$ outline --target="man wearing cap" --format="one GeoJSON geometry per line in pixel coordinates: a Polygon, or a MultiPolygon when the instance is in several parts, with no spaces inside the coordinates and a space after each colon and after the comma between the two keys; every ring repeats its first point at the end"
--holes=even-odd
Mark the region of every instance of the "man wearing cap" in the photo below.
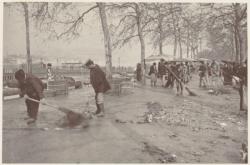
{"type": "Polygon", "coordinates": [[[90,81],[94,89],[95,93],[95,96],[97,111],[94,113],[98,116],[104,116],[104,93],[110,89],[111,88],[106,78],[105,74],[97,64],[93,64],[95,63],[91,60],[88,60],[85,64],[85,65],[90,71],[90,81]]]}
{"type": "MultiPolygon", "coordinates": [[[[44,88],[44,86],[41,80],[35,76],[34,75],[25,73],[21,68],[20,70],[16,71],[15,74],[15,78],[18,82],[18,86],[20,90],[20,97],[24,97],[27,98],[27,96],[34,99],[39,101],[40,100],[44,98],[43,92],[44,88]]],[[[28,118],[27,124],[35,123],[37,119],[37,116],[39,107],[39,103],[26,99],[25,101],[27,109],[28,118]]]]}

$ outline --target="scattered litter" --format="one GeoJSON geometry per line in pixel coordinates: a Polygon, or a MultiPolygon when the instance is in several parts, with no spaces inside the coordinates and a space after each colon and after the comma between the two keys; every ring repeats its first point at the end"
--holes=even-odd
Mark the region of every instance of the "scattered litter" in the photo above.
{"type": "Polygon", "coordinates": [[[42,128],[42,130],[47,131],[50,129],[46,127],[44,128],[42,128]]]}
{"type": "Polygon", "coordinates": [[[151,123],[153,120],[153,114],[147,114],[146,118],[146,122],[151,123]]]}
{"type": "Polygon", "coordinates": [[[230,139],[230,137],[226,135],[219,135],[219,138],[226,139],[230,139]]]}
{"type": "Polygon", "coordinates": [[[178,136],[176,134],[172,134],[168,136],[171,138],[176,138],[178,136]]]}
{"type": "Polygon", "coordinates": [[[201,129],[197,127],[193,127],[192,130],[192,131],[197,132],[201,129]]]}
{"type": "Polygon", "coordinates": [[[205,153],[201,151],[199,152],[196,151],[192,153],[192,155],[197,156],[201,156],[205,154],[205,153]]]}
{"type": "Polygon", "coordinates": [[[120,123],[128,123],[125,121],[121,121],[120,119],[116,119],[115,122],[120,123]]]}
{"type": "Polygon", "coordinates": [[[171,154],[171,156],[166,159],[159,158],[159,159],[161,162],[162,163],[175,162],[176,162],[177,156],[175,154],[171,154]]]}
{"type": "Polygon", "coordinates": [[[55,130],[59,131],[63,130],[63,128],[56,127],[55,130]]]}
{"type": "Polygon", "coordinates": [[[242,122],[238,121],[240,122],[237,122],[238,125],[242,125],[242,122]]]}
{"type": "Polygon", "coordinates": [[[144,144],[144,147],[143,152],[147,152],[152,156],[156,158],[158,161],[159,159],[159,162],[163,163],[176,162],[177,160],[177,156],[174,154],[172,154],[168,153],[161,149],[156,146],[151,145],[146,142],[142,143],[144,144]]]}
{"type": "Polygon", "coordinates": [[[147,122],[143,121],[138,121],[135,123],[140,124],[145,124],[147,122]]]}
{"type": "Polygon", "coordinates": [[[211,141],[206,141],[209,143],[213,145],[217,144],[217,141],[209,140],[211,141]]]}
{"type": "Polygon", "coordinates": [[[225,123],[220,123],[221,128],[222,127],[226,127],[228,125],[225,123]]]}
{"type": "Polygon", "coordinates": [[[227,126],[227,124],[222,122],[223,123],[220,123],[216,121],[215,123],[219,125],[223,128],[227,126]]]}

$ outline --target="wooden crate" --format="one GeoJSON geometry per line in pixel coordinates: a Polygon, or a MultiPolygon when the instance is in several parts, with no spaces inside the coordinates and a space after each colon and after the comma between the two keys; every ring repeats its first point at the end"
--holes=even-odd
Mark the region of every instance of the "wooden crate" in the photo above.
{"type": "Polygon", "coordinates": [[[47,87],[49,91],[50,90],[55,91],[56,95],[68,94],[68,86],[66,81],[64,80],[56,80],[54,81],[48,81],[47,87]]]}

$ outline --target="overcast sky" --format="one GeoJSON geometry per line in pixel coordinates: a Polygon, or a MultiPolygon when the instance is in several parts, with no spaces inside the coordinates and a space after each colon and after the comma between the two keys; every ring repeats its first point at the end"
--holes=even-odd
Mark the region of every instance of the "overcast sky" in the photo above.
{"type": "MultiPolygon", "coordinates": [[[[96,12],[91,12],[85,19],[85,24],[82,25],[83,29],[79,38],[74,40],[69,41],[61,40],[57,40],[51,41],[46,38],[44,34],[38,32],[34,27],[31,20],[30,32],[31,54],[34,56],[46,56],[49,60],[53,60],[52,57],[58,57],[60,61],[72,60],[76,60],[84,62],[89,58],[93,59],[97,64],[104,65],[105,63],[105,55],[103,40],[103,36],[99,18],[96,12]]],[[[4,6],[4,17],[3,24],[4,22],[3,49],[4,55],[11,54],[26,54],[25,30],[25,26],[24,17],[20,11],[16,11],[16,9],[10,9],[4,6]]],[[[135,66],[140,60],[140,46],[139,42],[134,42],[130,45],[128,45],[118,50],[114,50],[112,53],[112,62],[114,66],[118,66],[118,58],[120,57],[121,66],[135,66]]],[[[158,50],[153,50],[150,44],[146,44],[146,57],[157,53],[158,50]]],[[[170,45],[169,47],[165,47],[165,53],[172,55],[172,49],[170,45]]]]}

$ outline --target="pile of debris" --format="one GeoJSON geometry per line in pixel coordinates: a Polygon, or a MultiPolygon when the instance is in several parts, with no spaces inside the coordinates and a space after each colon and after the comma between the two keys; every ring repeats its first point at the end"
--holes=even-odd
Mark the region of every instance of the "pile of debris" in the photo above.
{"type": "Polygon", "coordinates": [[[196,131],[202,129],[206,129],[204,128],[201,128],[200,123],[206,123],[209,128],[207,128],[208,129],[213,126],[211,122],[198,116],[203,115],[201,112],[202,110],[202,106],[200,107],[195,103],[189,100],[184,100],[182,104],[174,105],[173,105],[166,107],[162,106],[159,102],[150,102],[146,103],[148,111],[142,116],[143,118],[143,122],[136,122],[139,123],[149,123],[161,121],[167,124],[168,125],[189,127],[196,131]]]}
{"type": "Polygon", "coordinates": [[[89,120],[93,118],[93,114],[90,112],[83,112],[80,116],[80,117],[70,120],[69,121],[69,116],[65,116],[61,118],[61,119],[56,122],[56,125],[61,128],[76,128],[74,127],[81,128],[87,128],[89,125],[89,120]]]}
{"type": "Polygon", "coordinates": [[[164,109],[160,103],[156,102],[147,102],[146,104],[149,111],[144,114],[145,122],[150,123],[154,121],[152,120],[157,120],[166,118],[167,113],[164,109]]]}
{"type": "Polygon", "coordinates": [[[148,102],[146,104],[149,111],[146,112],[143,117],[146,123],[151,123],[155,121],[161,120],[168,123],[170,125],[185,125],[190,124],[190,118],[188,110],[191,108],[192,108],[192,106],[189,102],[185,102],[181,105],[170,107],[168,109],[165,107],[163,107],[160,103],[156,102],[148,102]]]}

